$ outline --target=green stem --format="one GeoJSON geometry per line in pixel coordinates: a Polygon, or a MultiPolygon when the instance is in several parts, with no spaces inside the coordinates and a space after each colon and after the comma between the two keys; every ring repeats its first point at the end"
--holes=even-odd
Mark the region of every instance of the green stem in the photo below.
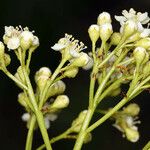
{"type": "Polygon", "coordinates": [[[32,115],[30,122],[30,126],[29,127],[26,141],[26,145],[25,150],[31,150],[32,148],[32,147],[33,133],[36,121],[36,119],[35,115],[32,115]]]}
{"type": "Polygon", "coordinates": [[[27,87],[21,82],[16,78],[6,69],[2,69],[3,72],[12,80],[17,84],[23,88],[23,89],[27,90],[27,87]]]}
{"type": "Polygon", "coordinates": [[[28,88],[27,92],[28,92],[29,97],[33,106],[35,115],[36,115],[37,120],[42,136],[47,149],[48,150],[52,150],[52,148],[49,142],[49,139],[47,131],[45,125],[44,119],[41,111],[39,110],[35,97],[31,83],[27,73],[24,66],[23,68],[22,66],[23,71],[26,81],[28,88]]]}
{"type": "Polygon", "coordinates": [[[142,150],[150,150],[150,140],[144,147],[142,150]]]}
{"type": "Polygon", "coordinates": [[[124,98],[113,108],[106,114],[100,119],[90,126],[86,131],[86,133],[90,132],[96,128],[104,122],[109,118],[117,111],[128,102],[128,100],[126,97],[124,98]]]}
{"type": "Polygon", "coordinates": [[[84,139],[86,135],[86,132],[85,132],[88,127],[93,115],[95,109],[94,108],[92,109],[88,109],[88,110],[87,114],[85,118],[82,126],[78,136],[74,146],[73,150],[81,150],[81,148],[83,144],[84,139]]]}
{"type": "Polygon", "coordinates": [[[28,58],[26,62],[26,69],[29,70],[29,66],[31,61],[32,53],[32,51],[30,49],[28,53],[28,58]]]}
{"type": "Polygon", "coordinates": [[[43,91],[40,95],[39,109],[41,109],[45,100],[46,95],[49,87],[50,87],[54,80],[60,72],[61,67],[62,68],[66,61],[66,59],[62,59],[62,61],[60,63],[51,77],[49,83],[48,81],[43,91]]]}

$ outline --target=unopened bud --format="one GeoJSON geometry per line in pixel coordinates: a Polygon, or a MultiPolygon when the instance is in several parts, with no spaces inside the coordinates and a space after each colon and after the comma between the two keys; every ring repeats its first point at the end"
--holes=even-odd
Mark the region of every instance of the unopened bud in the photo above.
{"type": "Polygon", "coordinates": [[[92,139],[92,134],[91,133],[87,133],[85,137],[83,142],[85,143],[83,144],[89,143],[92,139]]]}
{"type": "Polygon", "coordinates": [[[34,40],[34,36],[32,32],[25,30],[27,31],[23,31],[20,36],[21,37],[20,42],[20,44],[23,50],[25,50],[29,49],[32,44],[33,40],[34,40]]]}
{"type": "Polygon", "coordinates": [[[18,37],[13,37],[9,39],[7,43],[7,48],[13,50],[17,49],[20,45],[20,41],[18,37]]]}
{"type": "Polygon", "coordinates": [[[118,45],[121,39],[121,33],[117,32],[114,32],[112,35],[110,41],[111,39],[111,44],[114,45],[118,45]]]}
{"type": "Polygon", "coordinates": [[[133,56],[135,60],[137,65],[139,65],[144,61],[146,54],[146,50],[142,47],[136,47],[133,52],[133,56]]]}
{"type": "Polygon", "coordinates": [[[3,59],[4,55],[4,50],[5,48],[3,43],[1,41],[0,43],[0,59],[3,59]]]}
{"type": "Polygon", "coordinates": [[[141,39],[135,43],[135,46],[138,47],[142,47],[146,49],[149,49],[150,47],[150,38],[149,37],[141,39]]]}
{"type": "Polygon", "coordinates": [[[4,62],[6,67],[10,64],[11,60],[10,56],[9,55],[5,53],[4,56],[4,62]]]}
{"type": "Polygon", "coordinates": [[[97,39],[98,41],[99,35],[99,26],[97,25],[91,25],[88,30],[89,36],[92,42],[96,43],[97,39]]]}
{"type": "Polygon", "coordinates": [[[147,77],[150,73],[150,62],[147,62],[144,67],[142,73],[143,71],[144,77],[147,77]]]}
{"type": "Polygon", "coordinates": [[[24,108],[28,109],[28,105],[27,105],[26,101],[28,101],[28,98],[26,94],[22,92],[22,94],[21,92],[18,96],[18,102],[19,102],[21,106],[26,107],[24,108]]]}
{"type": "Polygon", "coordinates": [[[102,25],[106,23],[111,23],[111,17],[109,13],[108,12],[104,12],[100,14],[99,15],[97,19],[97,23],[98,25],[102,25]]]}
{"type": "Polygon", "coordinates": [[[130,142],[137,142],[139,139],[139,135],[140,137],[138,130],[136,129],[129,128],[125,128],[125,134],[127,138],[130,142]]]}
{"type": "Polygon", "coordinates": [[[69,104],[69,100],[68,96],[64,95],[61,95],[57,96],[57,97],[54,102],[51,106],[51,108],[57,109],[61,109],[66,108],[69,104]]]}
{"type": "Polygon", "coordinates": [[[89,60],[88,62],[85,66],[81,67],[85,70],[87,70],[91,69],[94,63],[93,59],[90,57],[89,56],[89,60]]]}
{"type": "Polygon", "coordinates": [[[76,119],[72,122],[72,127],[74,127],[73,130],[73,132],[77,132],[77,134],[80,130],[83,122],[86,116],[87,112],[87,110],[85,110],[81,112],[80,113],[76,119]]]}
{"type": "Polygon", "coordinates": [[[41,90],[42,90],[48,80],[51,75],[51,73],[50,69],[46,67],[42,67],[41,69],[40,67],[40,70],[36,72],[35,77],[35,81],[38,86],[40,89],[41,90]]]}
{"type": "Polygon", "coordinates": [[[79,70],[77,67],[73,67],[75,68],[71,68],[65,71],[63,75],[66,77],[70,78],[74,78],[77,74],[79,70]]]}
{"type": "Polygon", "coordinates": [[[47,98],[48,98],[55,95],[61,94],[65,91],[66,87],[65,83],[62,81],[60,80],[54,83],[54,84],[49,87],[47,94],[47,98]]]}
{"type": "Polygon", "coordinates": [[[137,29],[137,23],[135,21],[130,20],[126,21],[126,22],[123,27],[123,35],[126,39],[127,38],[131,36],[135,33],[136,33],[137,29]]]}
{"type": "Polygon", "coordinates": [[[81,52],[79,57],[73,59],[72,63],[71,61],[71,66],[82,67],[86,65],[87,65],[88,61],[89,61],[89,57],[86,53],[82,52],[81,52]]]}
{"type": "Polygon", "coordinates": [[[117,88],[112,90],[109,96],[113,97],[118,96],[121,92],[121,88],[119,87],[117,88]]]}
{"type": "Polygon", "coordinates": [[[140,107],[135,103],[131,103],[133,104],[130,104],[126,107],[123,109],[123,112],[131,116],[133,116],[133,117],[138,115],[140,111],[140,107]]]}
{"type": "Polygon", "coordinates": [[[106,42],[110,37],[113,32],[112,25],[110,23],[106,23],[100,26],[100,37],[102,41],[106,42]]]}

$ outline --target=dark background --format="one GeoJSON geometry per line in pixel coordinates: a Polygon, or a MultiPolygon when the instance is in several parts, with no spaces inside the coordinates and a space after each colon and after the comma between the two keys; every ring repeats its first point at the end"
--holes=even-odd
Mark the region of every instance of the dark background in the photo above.
{"type": "MultiPolygon", "coordinates": [[[[90,25],[96,22],[97,16],[103,11],[108,11],[114,17],[115,14],[120,15],[123,8],[124,9],[135,8],[135,10],[143,12],[148,11],[150,14],[150,1],[148,0],[100,0],[73,0],[75,1],[67,0],[27,0],[23,1],[15,0],[0,0],[0,30],[1,40],[4,33],[4,26],[7,25],[22,25],[23,27],[27,26],[32,30],[36,30],[35,34],[39,37],[41,45],[35,53],[31,66],[32,70],[31,75],[32,79],[34,74],[41,66],[49,66],[53,70],[58,65],[60,56],[59,53],[55,52],[50,48],[59,38],[64,36],[64,33],[69,33],[74,35],[78,39],[84,42],[89,48],[90,46],[87,30],[90,25]]],[[[20,91],[18,87],[2,73],[0,71],[0,150],[23,150],[24,148],[27,130],[23,121],[22,123],[21,116],[24,111],[17,102],[17,95],[20,91]]],[[[140,119],[142,123],[139,127],[140,134],[141,134],[139,142],[134,144],[129,142],[125,139],[123,139],[120,132],[113,128],[110,121],[105,122],[101,127],[93,131],[93,139],[91,143],[85,145],[83,149],[88,150],[141,150],[142,148],[150,138],[150,124],[149,120],[150,108],[149,92],[145,92],[137,97],[136,101],[141,107],[140,119]]],[[[81,70],[80,73],[76,79],[65,80],[67,87],[66,94],[69,95],[71,102],[69,108],[63,111],[59,116],[58,120],[52,123],[52,126],[49,131],[50,135],[53,136],[57,135],[69,127],[72,120],[76,117],[79,112],[87,107],[89,72],[85,72],[81,70]]],[[[60,141],[53,145],[55,150],[71,150],[74,142],[68,141],[60,141]]],[[[9,70],[14,74],[18,63],[12,52],[8,52],[11,53],[12,61],[11,66],[9,66],[9,70]]],[[[42,143],[40,133],[36,131],[34,139],[34,149],[42,143]]],[[[104,107],[112,104],[116,100],[108,99],[103,104],[104,107]]],[[[118,26],[117,24],[113,23],[116,29],[118,26]]]]}

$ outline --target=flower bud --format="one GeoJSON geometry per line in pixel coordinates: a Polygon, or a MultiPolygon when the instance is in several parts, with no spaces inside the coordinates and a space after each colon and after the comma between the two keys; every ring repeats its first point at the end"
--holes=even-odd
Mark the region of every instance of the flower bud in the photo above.
{"type": "Polygon", "coordinates": [[[146,49],[149,49],[150,47],[150,38],[149,37],[141,39],[135,43],[135,46],[138,47],[142,47],[146,49]]]}
{"type": "Polygon", "coordinates": [[[104,12],[100,14],[99,15],[97,19],[97,23],[98,25],[102,25],[106,23],[111,23],[111,17],[109,13],[108,12],[104,12]]]}
{"type": "Polygon", "coordinates": [[[1,41],[0,43],[0,59],[3,59],[4,55],[4,50],[5,48],[3,43],[1,41]]]}
{"type": "Polygon", "coordinates": [[[96,43],[97,39],[98,41],[99,35],[99,26],[97,25],[91,25],[88,30],[89,36],[92,42],[96,43]]]}
{"type": "Polygon", "coordinates": [[[48,98],[55,95],[61,94],[65,91],[66,87],[65,83],[62,81],[60,80],[54,83],[54,84],[49,87],[47,94],[47,98],[48,98]]]}
{"type": "Polygon", "coordinates": [[[80,113],[76,119],[72,122],[72,127],[74,127],[73,130],[73,132],[77,132],[77,134],[80,130],[83,122],[86,116],[87,112],[87,110],[85,110],[81,112],[80,113]]]}
{"type": "Polygon", "coordinates": [[[67,70],[63,73],[64,76],[70,78],[74,78],[77,74],[79,70],[77,67],[73,67],[75,68],[71,68],[67,70]]]}
{"type": "Polygon", "coordinates": [[[64,95],[61,95],[57,96],[57,97],[54,102],[51,106],[51,108],[56,109],[61,109],[66,108],[69,104],[69,100],[68,96],[64,95]]]}
{"type": "Polygon", "coordinates": [[[111,44],[114,45],[118,45],[121,39],[121,33],[117,32],[114,32],[112,35],[110,41],[111,39],[111,44]]]}
{"type": "Polygon", "coordinates": [[[40,70],[36,72],[35,77],[35,81],[40,90],[42,90],[47,82],[50,76],[51,76],[51,72],[49,68],[45,67],[41,67],[43,68],[40,68],[40,70]]]}
{"type": "Polygon", "coordinates": [[[136,47],[133,52],[133,56],[135,60],[137,65],[139,65],[144,61],[146,54],[146,50],[142,47],[136,47]]]}
{"type": "Polygon", "coordinates": [[[131,36],[130,36],[128,40],[130,41],[128,42],[134,42],[139,40],[140,38],[140,34],[141,33],[137,32],[135,33],[131,36]]]}
{"type": "Polygon", "coordinates": [[[29,49],[32,44],[33,40],[34,40],[34,36],[32,32],[26,30],[22,32],[20,36],[20,44],[22,49],[25,50],[29,49]]]}
{"type": "Polygon", "coordinates": [[[10,64],[11,60],[10,56],[9,55],[5,53],[4,56],[4,62],[6,67],[10,64]]]}
{"type": "Polygon", "coordinates": [[[140,137],[138,130],[137,130],[133,128],[125,128],[125,134],[127,138],[130,142],[137,142],[139,139],[139,135],[140,137]]]}
{"type": "Polygon", "coordinates": [[[87,133],[85,137],[83,142],[85,143],[83,144],[89,143],[92,139],[92,134],[91,133],[87,133]]]}
{"type": "Polygon", "coordinates": [[[70,66],[82,67],[86,65],[87,65],[88,61],[89,61],[89,57],[86,53],[82,52],[81,52],[79,57],[72,59],[71,65],[70,66]]]}
{"type": "Polygon", "coordinates": [[[39,40],[37,36],[34,36],[34,38],[32,42],[32,45],[29,50],[33,52],[39,45],[39,43],[40,45],[39,40]]]}
{"type": "Polygon", "coordinates": [[[26,122],[28,122],[29,121],[31,117],[29,113],[24,113],[22,116],[22,120],[26,122]]]}
{"type": "Polygon", "coordinates": [[[128,105],[128,106],[123,109],[123,113],[126,113],[128,115],[133,116],[133,117],[138,115],[140,111],[140,107],[135,103],[132,103],[128,105]]]}
{"type": "Polygon", "coordinates": [[[89,59],[88,63],[84,66],[82,67],[84,70],[88,70],[92,68],[93,66],[94,61],[93,60],[90,56],[89,59]]]}
{"type": "Polygon", "coordinates": [[[113,97],[118,96],[121,92],[121,88],[119,87],[117,88],[112,90],[109,96],[113,97]]]}
{"type": "Polygon", "coordinates": [[[27,95],[23,92],[21,93],[19,93],[18,96],[18,101],[22,107],[23,105],[24,109],[25,107],[27,111],[29,109],[26,101],[28,101],[28,99],[27,95]]]}
{"type": "Polygon", "coordinates": [[[137,29],[137,23],[135,21],[130,20],[126,21],[126,22],[123,27],[123,35],[126,39],[127,38],[131,36],[135,33],[136,33],[137,29]]]}
{"type": "Polygon", "coordinates": [[[113,32],[112,27],[112,25],[110,23],[106,23],[100,26],[100,37],[102,41],[106,42],[110,37],[113,32]]]}
{"type": "Polygon", "coordinates": [[[147,77],[150,73],[150,62],[147,62],[143,69],[143,71],[142,71],[144,75],[144,77],[147,77]]]}
{"type": "Polygon", "coordinates": [[[20,45],[20,41],[18,37],[13,37],[9,39],[7,43],[7,48],[13,50],[17,49],[20,45]]]}
{"type": "MultiPolygon", "coordinates": [[[[17,69],[17,73],[19,78],[18,79],[24,83],[25,83],[25,78],[23,73],[22,68],[20,65],[17,69]]],[[[17,76],[16,74],[15,76],[17,76]]]]}

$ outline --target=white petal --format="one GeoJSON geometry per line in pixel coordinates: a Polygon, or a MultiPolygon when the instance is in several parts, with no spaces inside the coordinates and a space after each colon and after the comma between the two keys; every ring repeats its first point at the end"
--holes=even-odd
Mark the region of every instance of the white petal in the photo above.
{"type": "Polygon", "coordinates": [[[56,114],[50,114],[46,115],[46,118],[51,121],[55,121],[58,117],[58,115],[56,114]]]}
{"type": "Polygon", "coordinates": [[[146,21],[149,21],[148,13],[146,11],[145,13],[138,15],[137,13],[138,21],[139,21],[143,24],[144,24],[149,23],[146,21]],[[143,23],[143,22],[144,22],[145,23],[143,23]]]}
{"type": "Polygon", "coordinates": [[[92,68],[93,64],[94,63],[92,58],[90,57],[89,56],[89,60],[87,64],[83,67],[81,67],[85,70],[88,70],[92,68]]]}
{"type": "Polygon", "coordinates": [[[72,57],[76,57],[75,58],[80,56],[79,52],[75,51],[77,50],[72,49],[71,51],[70,49],[70,54],[72,57]]]}
{"type": "Polygon", "coordinates": [[[27,122],[30,118],[30,114],[28,113],[24,113],[21,118],[22,118],[23,121],[27,122]]]}
{"type": "Polygon", "coordinates": [[[55,45],[50,48],[54,49],[52,50],[59,51],[65,48],[67,46],[63,44],[60,44],[56,43],[55,45]]]}
{"type": "Polygon", "coordinates": [[[144,29],[142,33],[141,32],[140,37],[145,38],[143,37],[148,37],[150,34],[150,29],[144,29]]]}
{"type": "Polygon", "coordinates": [[[115,19],[121,23],[126,21],[127,19],[123,16],[115,16],[115,19]]]}
{"type": "Polygon", "coordinates": [[[16,50],[14,49],[16,49],[20,46],[20,42],[19,38],[15,37],[11,37],[13,38],[10,38],[7,44],[8,49],[16,50]]]}

